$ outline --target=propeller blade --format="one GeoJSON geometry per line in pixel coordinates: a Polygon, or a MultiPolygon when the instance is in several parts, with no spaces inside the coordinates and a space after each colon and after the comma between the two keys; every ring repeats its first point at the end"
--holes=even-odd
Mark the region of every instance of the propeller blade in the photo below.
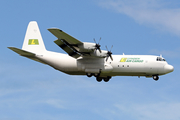
{"type": "Polygon", "coordinates": [[[108,51],[109,51],[107,47],[106,45],[107,52],[108,51]]]}
{"type": "Polygon", "coordinates": [[[107,47],[106,45],[107,52],[108,50],[106,60],[107,61],[109,57],[110,57],[113,62],[112,52],[111,51],[113,46],[112,45],[110,52],[107,47]]]}
{"type": "Polygon", "coordinates": [[[107,62],[108,58],[107,56],[106,58],[106,62],[107,62]]]}
{"type": "Polygon", "coordinates": [[[101,38],[100,39],[98,44],[94,38],[94,42],[96,43],[95,48],[97,50],[99,50],[100,54],[102,52],[100,48],[102,46],[100,45],[99,45],[101,38]]]}
{"type": "Polygon", "coordinates": [[[112,44],[110,51],[112,50],[113,46],[112,44]]]}
{"type": "Polygon", "coordinates": [[[109,55],[107,55],[106,60],[107,61],[109,57],[109,55]]]}
{"type": "Polygon", "coordinates": [[[111,55],[110,57],[113,62],[113,59],[111,55]]]}
{"type": "Polygon", "coordinates": [[[99,44],[101,40],[101,36],[98,43],[99,44]]]}
{"type": "Polygon", "coordinates": [[[95,38],[94,37],[94,41],[97,45],[95,38]]]}
{"type": "Polygon", "coordinates": [[[100,53],[102,53],[101,49],[100,48],[98,49],[100,53]]]}

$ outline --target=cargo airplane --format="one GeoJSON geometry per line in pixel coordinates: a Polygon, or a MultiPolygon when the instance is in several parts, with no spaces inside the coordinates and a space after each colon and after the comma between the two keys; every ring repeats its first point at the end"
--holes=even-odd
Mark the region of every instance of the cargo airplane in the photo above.
{"type": "Polygon", "coordinates": [[[23,44],[22,49],[20,49],[13,47],[7,47],[22,56],[42,63],[50,66],[60,71],[70,75],[86,75],[90,77],[94,76],[98,82],[104,81],[107,82],[112,78],[110,77],[119,76],[135,76],[142,77],[140,76],[151,77],[157,81],[160,75],[164,75],[173,71],[174,67],[168,64],[165,59],[161,56],[147,55],[124,55],[126,54],[118,55],[112,55],[111,50],[100,50],[101,45],[95,41],[95,43],[83,42],[80,41],[57,28],[52,28],[48,29],[53,35],[57,37],[57,40],[54,41],[58,46],[64,50],[67,54],[58,53],[46,50],[40,31],[38,25],[36,21],[31,21],[28,26],[27,29],[23,44]]]}

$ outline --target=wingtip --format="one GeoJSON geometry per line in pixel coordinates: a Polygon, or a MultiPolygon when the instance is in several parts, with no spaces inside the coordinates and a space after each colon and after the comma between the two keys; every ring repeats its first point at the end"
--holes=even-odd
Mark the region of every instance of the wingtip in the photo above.
{"type": "Polygon", "coordinates": [[[52,30],[60,30],[61,32],[63,31],[58,28],[48,28],[47,30],[51,31],[52,30]]]}
{"type": "Polygon", "coordinates": [[[9,49],[13,49],[15,47],[6,47],[9,49]]]}

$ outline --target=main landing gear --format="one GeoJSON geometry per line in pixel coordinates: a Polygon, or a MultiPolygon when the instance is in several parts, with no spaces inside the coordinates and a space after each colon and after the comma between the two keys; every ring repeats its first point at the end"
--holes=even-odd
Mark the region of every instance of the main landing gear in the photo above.
{"type": "Polygon", "coordinates": [[[90,73],[85,74],[88,76],[86,77],[93,77],[91,76],[99,77],[100,73],[94,73],[96,74],[90,73]]]}
{"type": "Polygon", "coordinates": [[[108,82],[111,78],[111,76],[103,77],[99,77],[100,75],[100,73],[94,73],[96,74],[90,73],[85,74],[88,76],[86,77],[92,77],[93,76],[97,78],[95,79],[99,82],[102,82],[100,81],[104,80],[104,82],[108,82]]]}
{"type": "Polygon", "coordinates": [[[87,75],[86,73],[87,77],[92,77],[94,75],[91,73],[87,73],[87,75]]]}
{"type": "Polygon", "coordinates": [[[159,80],[159,76],[158,75],[154,75],[152,76],[155,81],[159,80]]]}
{"type": "Polygon", "coordinates": [[[99,83],[100,82],[103,80],[105,81],[103,82],[108,82],[111,78],[111,76],[106,76],[108,77],[96,77],[96,79],[99,83]]]}

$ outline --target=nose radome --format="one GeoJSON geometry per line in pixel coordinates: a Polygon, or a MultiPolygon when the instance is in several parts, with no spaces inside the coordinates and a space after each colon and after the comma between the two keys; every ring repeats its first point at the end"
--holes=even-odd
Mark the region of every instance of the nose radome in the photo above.
{"type": "Polygon", "coordinates": [[[164,69],[166,73],[173,72],[174,71],[174,67],[171,65],[166,65],[165,64],[164,69]]]}

